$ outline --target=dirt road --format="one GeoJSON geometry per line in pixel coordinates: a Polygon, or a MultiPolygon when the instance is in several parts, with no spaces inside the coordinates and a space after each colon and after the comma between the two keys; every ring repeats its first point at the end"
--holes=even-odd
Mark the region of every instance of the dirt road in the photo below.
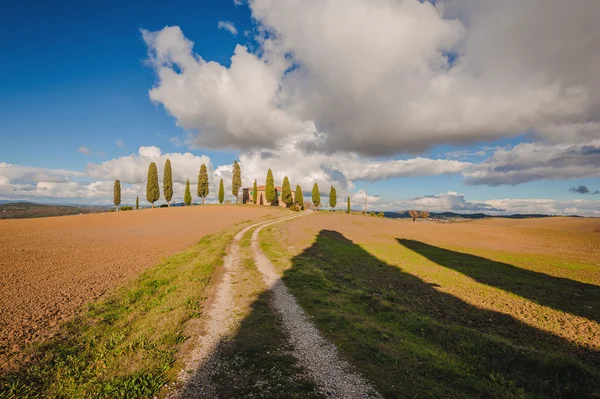
{"type": "Polygon", "coordinates": [[[155,264],[162,258],[178,252],[188,247],[205,235],[213,233],[241,222],[281,212],[277,209],[234,206],[212,206],[160,209],[24,220],[10,220],[0,221],[0,361],[24,343],[50,336],[55,332],[60,322],[71,318],[82,305],[101,296],[111,289],[138,275],[143,270],[155,264]]]}

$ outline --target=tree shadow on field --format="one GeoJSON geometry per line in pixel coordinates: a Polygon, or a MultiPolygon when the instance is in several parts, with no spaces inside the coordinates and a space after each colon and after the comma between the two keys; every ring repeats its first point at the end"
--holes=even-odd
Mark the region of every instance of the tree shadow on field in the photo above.
{"type": "Polygon", "coordinates": [[[524,269],[507,264],[468,254],[452,251],[434,246],[418,241],[406,239],[397,239],[399,243],[411,250],[444,267],[452,269],[468,276],[481,283],[504,290],[557,310],[566,312],[600,322],[600,286],[578,282],[567,278],[556,277],[541,273],[524,269]]]}
{"type": "MultiPolygon", "coordinates": [[[[431,398],[464,397],[496,398],[533,397],[568,397],[579,398],[600,395],[600,353],[576,347],[564,339],[529,326],[507,315],[475,307],[451,295],[437,291],[435,286],[378,259],[336,231],[322,230],[313,245],[292,259],[292,267],[284,272],[283,281],[324,336],[338,347],[341,355],[346,359],[387,398],[431,398]]],[[[202,397],[227,398],[318,398],[327,397],[308,378],[294,356],[280,317],[271,307],[272,293],[268,291],[260,294],[234,337],[222,340],[204,365],[199,368],[183,391],[182,398],[202,397]]]]}
{"type": "Polygon", "coordinates": [[[284,282],[326,338],[335,343],[342,353],[386,397],[587,397],[600,394],[600,353],[578,347],[563,339],[525,324],[507,315],[475,307],[449,294],[437,291],[435,286],[378,259],[336,231],[322,230],[311,247],[292,259],[292,267],[285,272],[284,282]]]}
{"type": "Polygon", "coordinates": [[[222,339],[204,364],[194,372],[190,380],[182,390],[181,399],[204,398],[275,398],[313,399],[323,398],[311,381],[309,381],[292,353],[292,347],[288,342],[280,319],[270,305],[271,293],[267,291],[260,294],[258,298],[251,306],[251,313],[243,319],[234,338],[222,339]]]}

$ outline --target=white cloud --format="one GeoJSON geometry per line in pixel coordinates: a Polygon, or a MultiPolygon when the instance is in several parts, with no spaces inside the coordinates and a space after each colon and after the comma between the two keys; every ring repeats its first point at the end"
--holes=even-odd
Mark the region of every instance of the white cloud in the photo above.
{"type": "Polygon", "coordinates": [[[281,182],[286,175],[290,179],[292,186],[299,184],[305,191],[310,190],[316,181],[322,191],[334,184],[341,198],[354,188],[354,182],[358,180],[369,181],[376,181],[396,177],[408,177],[427,176],[445,174],[457,174],[471,165],[470,163],[451,160],[430,159],[421,157],[405,160],[374,160],[361,157],[357,154],[341,152],[330,154],[304,150],[300,147],[304,136],[299,135],[295,138],[283,140],[272,150],[258,150],[241,152],[240,159],[243,172],[243,185],[250,186],[256,177],[260,184],[264,183],[267,171],[271,167],[276,182],[281,182]]]}
{"type": "MultiPolygon", "coordinates": [[[[381,202],[372,207],[376,210],[395,211],[403,211],[411,209],[424,210],[432,212],[453,212],[465,214],[476,213],[485,213],[491,215],[526,214],[567,215],[600,216],[600,200],[562,200],[529,198],[531,199],[494,199],[482,201],[473,201],[466,199],[464,194],[450,191],[446,193],[422,196],[413,199],[390,202],[381,202]]],[[[361,205],[354,206],[353,202],[354,209],[362,209],[361,205]]]]}
{"type": "Polygon", "coordinates": [[[116,142],[116,146],[119,148],[125,148],[125,144],[123,140],[121,139],[117,139],[116,142]]]}
{"type": "MultiPolygon", "coordinates": [[[[215,202],[218,180],[224,178],[227,198],[232,199],[230,192],[232,165],[222,165],[213,170],[209,157],[177,153],[164,154],[156,147],[141,147],[138,153],[97,164],[89,164],[86,172],[28,167],[0,162],[0,199],[21,200],[66,203],[110,204],[112,200],[113,179],[118,178],[122,181],[122,193],[123,203],[133,203],[137,194],[143,202],[148,164],[153,161],[157,163],[161,183],[164,161],[169,157],[173,163],[175,202],[182,201],[185,185],[185,177],[190,178],[192,192],[196,201],[196,184],[199,165],[204,162],[208,165],[211,184],[209,202],[215,202]]],[[[465,213],[482,212],[491,214],[532,213],[555,214],[576,214],[590,216],[600,216],[600,201],[591,199],[562,200],[546,199],[493,199],[481,201],[470,201],[462,194],[448,192],[440,194],[423,196],[411,199],[389,202],[376,195],[370,194],[368,200],[370,210],[385,210],[396,211],[410,209],[437,211],[452,211],[465,213]]],[[[281,158],[264,153],[256,158],[241,157],[244,185],[248,187],[256,176],[263,185],[267,165],[274,165],[275,182],[280,184],[285,174],[289,176],[293,187],[300,183],[309,200],[313,182],[319,183],[323,203],[326,204],[330,185],[337,186],[339,204],[345,206],[345,198],[350,195],[353,209],[364,209],[365,190],[355,191],[352,181],[343,176],[324,169],[320,162],[329,157],[314,158],[314,154],[309,156],[286,159],[289,154],[283,153],[281,158]],[[308,162],[294,163],[301,158],[308,162]]],[[[424,168],[417,173],[427,173],[427,162],[424,168]]],[[[352,170],[351,159],[348,163],[352,170]]]]}
{"type": "Polygon", "coordinates": [[[196,182],[199,171],[200,165],[204,163],[210,171],[212,168],[212,164],[210,158],[206,156],[197,156],[190,153],[167,153],[163,154],[159,148],[154,146],[140,147],[138,153],[113,159],[98,164],[88,163],[86,170],[87,174],[93,178],[104,180],[112,180],[119,179],[122,183],[137,184],[141,184],[146,182],[149,164],[154,161],[157,166],[159,174],[159,180],[162,181],[162,176],[164,165],[167,159],[171,159],[173,177],[173,181],[178,183],[185,184],[187,178],[192,182],[196,182]]]}
{"type": "Polygon", "coordinates": [[[218,24],[218,28],[229,32],[234,35],[237,35],[238,32],[233,23],[229,21],[219,21],[218,24]]]}
{"type": "Polygon", "coordinates": [[[270,62],[259,59],[242,46],[236,46],[230,68],[226,68],[214,62],[206,62],[198,56],[191,53],[192,43],[184,37],[179,27],[167,27],[158,32],[143,31],[143,36],[149,48],[150,60],[158,75],[159,84],[150,91],[150,98],[154,101],[163,104],[166,110],[177,119],[178,124],[188,131],[197,131],[201,132],[191,144],[198,146],[221,148],[229,147],[236,148],[265,147],[271,146],[275,138],[300,131],[302,127],[300,123],[278,107],[279,101],[279,86],[287,65],[277,58],[270,62]],[[174,63],[180,70],[180,74],[173,69],[174,63]]]}
{"type": "Polygon", "coordinates": [[[600,139],[578,144],[555,144],[543,142],[525,143],[518,144],[511,149],[499,149],[488,159],[482,163],[473,165],[464,172],[464,182],[471,185],[480,184],[495,186],[506,184],[514,185],[537,180],[559,180],[586,177],[597,177],[600,166],[600,139]]]}
{"type": "Polygon", "coordinates": [[[489,204],[484,202],[473,202],[465,200],[465,195],[450,191],[445,194],[431,195],[415,198],[410,202],[415,207],[420,210],[439,211],[473,212],[502,212],[502,209],[496,208],[489,204]]]}
{"type": "Polygon", "coordinates": [[[428,2],[416,1],[309,0],[303,1],[253,0],[249,5],[260,29],[259,48],[255,56],[242,46],[236,47],[230,68],[204,60],[192,51],[193,43],[186,39],[178,27],[169,27],[157,32],[143,32],[159,80],[150,95],[152,100],[162,104],[183,128],[196,135],[195,145],[219,148],[230,147],[243,149],[273,147],[283,138],[304,133],[308,126],[314,126],[313,134],[305,139],[304,147],[332,153],[344,151],[368,156],[419,151],[431,145],[493,139],[533,130],[541,136],[558,126],[566,130],[600,120],[600,41],[593,39],[600,35],[599,14],[595,0],[533,0],[525,5],[516,0],[498,1],[448,0],[435,6],[428,2]],[[447,53],[458,55],[450,62],[447,53]]]}
{"type": "Polygon", "coordinates": [[[50,169],[17,165],[0,162],[0,177],[2,177],[6,180],[16,184],[32,184],[40,182],[63,183],[71,181],[73,179],[79,179],[87,177],[87,173],[60,169],[50,169]]]}
{"type": "Polygon", "coordinates": [[[93,152],[90,149],[84,146],[80,146],[78,149],[78,153],[79,152],[86,155],[89,155],[93,152]]]}

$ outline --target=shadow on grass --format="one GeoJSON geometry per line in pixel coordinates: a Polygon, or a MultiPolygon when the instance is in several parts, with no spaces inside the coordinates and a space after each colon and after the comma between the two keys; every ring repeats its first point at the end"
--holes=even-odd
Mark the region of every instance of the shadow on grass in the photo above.
{"type": "Polygon", "coordinates": [[[242,322],[234,339],[222,340],[203,366],[195,371],[189,382],[182,391],[181,399],[205,397],[214,398],[321,398],[314,386],[305,376],[292,353],[292,347],[288,342],[281,322],[270,306],[271,296],[270,292],[263,292],[251,307],[251,312],[242,322]]]}
{"type": "Polygon", "coordinates": [[[283,275],[285,283],[318,327],[385,397],[586,397],[600,394],[599,353],[572,346],[568,341],[527,325],[507,315],[475,307],[451,295],[437,291],[433,286],[398,268],[381,261],[336,231],[322,230],[313,245],[293,259],[293,266],[283,275]]]}
{"type": "Polygon", "coordinates": [[[552,308],[600,322],[600,287],[595,285],[583,283],[564,278],[556,277],[541,273],[524,269],[507,264],[468,254],[452,251],[434,246],[418,241],[406,239],[397,239],[400,244],[413,251],[442,266],[455,270],[472,278],[481,283],[495,287],[552,308]]]}

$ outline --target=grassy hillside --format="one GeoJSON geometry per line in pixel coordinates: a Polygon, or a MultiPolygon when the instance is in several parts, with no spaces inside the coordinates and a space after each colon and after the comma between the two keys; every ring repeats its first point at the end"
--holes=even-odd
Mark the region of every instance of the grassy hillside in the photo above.
{"type": "MultiPolygon", "coordinates": [[[[588,269],[598,270],[596,265],[560,258],[561,262],[548,260],[544,255],[491,251],[473,246],[467,251],[461,246],[470,242],[455,231],[459,228],[453,225],[414,228],[411,223],[400,224],[382,219],[320,214],[263,230],[260,246],[279,269],[287,286],[326,338],[335,343],[345,357],[387,397],[492,397],[496,398],[597,397],[600,393],[600,372],[597,348],[598,304],[597,286],[583,273],[588,269]],[[441,247],[436,240],[444,235],[456,241],[450,249],[441,247]]],[[[514,235],[503,234],[503,250],[517,249],[518,229],[513,229],[514,235]]],[[[556,243],[563,243],[573,232],[557,233],[556,243]]],[[[542,241],[545,232],[527,232],[542,241]]],[[[589,240],[595,240],[594,232],[585,233],[589,240]]],[[[482,236],[482,226],[474,228],[482,236]]]]}
{"type": "Polygon", "coordinates": [[[105,212],[110,209],[106,207],[96,206],[78,206],[52,205],[23,202],[16,202],[14,203],[0,204],[0,219],[14,219],[35,218],[55,216],[59,216],[94,213],[105,212]]]}

